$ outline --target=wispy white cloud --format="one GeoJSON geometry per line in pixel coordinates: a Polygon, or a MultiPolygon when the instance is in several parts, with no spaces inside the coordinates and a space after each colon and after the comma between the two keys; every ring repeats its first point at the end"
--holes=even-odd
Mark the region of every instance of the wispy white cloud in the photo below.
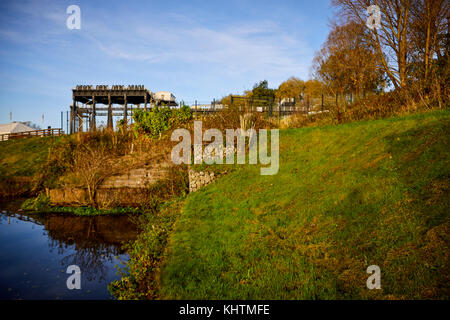
{"type": "MultiPolygon", "coordinates": [[[[98,51],[96,58],[100,58],[101,54],[123,62],[135,62],[151,64],[176,64],[199,65],[215,72],[219,71],[229,77],[245,73],[266,77],[279,78],[295,75],[306,77],[313,52],[308,46],[306,41],[287,32],[276,19],[266,19],[246,21],[236,21],[232,24],[223,26],[219,24],[209,25],[200,23],[188,15],[184,15],[174,12],[168,12],[162,17],[155,13],[146,13],[138,17],[128,16],[124,11],[120,20],[111,19],[110,14],[103,16],[102,12],[91,13],[82,6],[82,30],[77,34],[87,42],[84,46],[87,50],[91,44],[95,45],[98,51]]],[[[32,45],[53,45],[57,48],[69,45],[67,36],[68,32],[65,28],[66,6],[61,3],[45,0],[45,1],[12,2],[10,10],[21,13],[26,19],[37,19],[44,25],[41,29],[38,24],[34,31],[29,33],[20,32],[12,28],[3,28],[0,32],[0,39],[32,45]]]]}
{"type": "Polygon", "coordinates": [[[32,0],[26,1],[12,1],[8,3],[8,7],[13,13],[24,17],[27,19],[36,18],[40,20],[47,20],[57,24],[64,23],[66,18],[65,13],[66,6],[61,2],[57,2],[49,0],[38,0],[40,1],[32,0]]]}
{"type": "Polygon", "coordinates": [[[286,34],[275,21],[263,21],[232,26],[219,29],[190,22],[178,24],[172,20],[170,24],[164,25],[160,23],[154,25],[146,24],[128,25],[126,30],[102,30],[101,35],[94,32],[86,37],[95,42],[100,50],[113,58],[150,63],[167,63],[206,64],[215,69],[221,69],[230,76],[234,73],[253,72],[258,73],[263,70],[265,74],[279,76],[298,73],[307,74],[307,69],[310,61],[303,59],[312,53],[304,40],[286,34]],[[126,39],[119,42],[116,39],[126,39]]]}

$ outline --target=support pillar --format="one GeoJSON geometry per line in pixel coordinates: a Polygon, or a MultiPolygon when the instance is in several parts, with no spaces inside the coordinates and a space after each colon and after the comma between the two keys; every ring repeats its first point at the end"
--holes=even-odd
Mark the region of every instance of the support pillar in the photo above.
{"type": "Polygon", "coordinates": [[[130,108],[130,124],[134,123],[133,122],[133,116],[132,118],[133,114],[133,105],[131,105],[130,108]]]}
{"type": "Polygon", "coordinates": [[[128,125],[127,122],[128,111],[127,108],[127,97],[125,93],[124,98],[124,118],[123,118],[125,130],[126,130],[128,125]]]}
{"type": "Polygon", "coordinates": [[[67,119],[67,122],[70,123],[70,129],[69,133],[71,134],[75,133],[72,131],[74,131],[73,124],[74,105],[71,105],[70,108],[70,122],[68,117],[67,119]]]}
{"type": "Polygon", "coordinates": [[[112,109],[111,96],[109,93],[108,98],[108,110],[107,127],[109,129],[113,129],[113,122],[112,109]]]}
{"type": "Polygon", "coordinates": [[[77,108],[75,96],[73,96],[73,104],[71,108],[70,117],[70,130],[71,134],[74,133],[76,133],[76,118],[78,111],[77,113],[77,108]]]}
{"type": "Polygon", "coordinates": [[[80,132],[83,132],[83,119],[82,115],[77,115],[78,119],[78,130],[76,131],[80,132]]]}
{"type": "Polygon", "coordinates": [[[195,100],[195,109],[194,118],[197,119],[197,100],[195,100]]]}
{"type": "Polygon", "coordinates": [[[95,96],[92,96],[92,106],[91,123],[91,128],[90,126],[91,131],[95,131],[96,129],[96,107],[95,96]]]}
{"type": "Polygon", "coordinates": [[[147,111],[147,94],[145,94],[144,99],[145,103],[144,107],[144,111],[147,111]]]}

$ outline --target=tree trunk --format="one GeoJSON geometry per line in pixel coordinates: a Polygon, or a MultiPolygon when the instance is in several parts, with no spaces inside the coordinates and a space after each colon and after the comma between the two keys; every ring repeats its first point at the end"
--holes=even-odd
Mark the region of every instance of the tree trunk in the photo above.
{"type": "Polygon", "coordinates": [[[425,1],[426,9],[427,13],[426,20],[427,25],[426,27],[426,31],[425,52],[424,60],[425,68],[425,73],[424,78],[426,84],[428,81],[429,70],[430,50],[430,46],[431,26],[431,22],[430,9],[428,1],[425,1]]]}

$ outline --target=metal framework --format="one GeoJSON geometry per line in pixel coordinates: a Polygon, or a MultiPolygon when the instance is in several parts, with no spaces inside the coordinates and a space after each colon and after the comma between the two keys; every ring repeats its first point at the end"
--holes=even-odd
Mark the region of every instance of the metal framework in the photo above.
{"type": "Polygon", "coordinates": [[[142,85],[131,85],[127,86],[119,85],[114,85],[110,87],[106,85],[99,85],[95,86],[89,85],[77,85],[75,89],[72,89],[73,93],[73,103],[70,107],[70,133],[83,131],[83,124],[85,120],[89,125],[89,130],[96,130],[96,117],[101,116],[107,116],[107,128],[113,128],[113,116],[119,116],[123,117],[124,123],[128,124],[128,117],[133,115],[133,107],[128,108],[129,105],[133,105],[139,109],[143,103],[146,111],[148,105],[152,106],[164,104],[171,106],[177,105],[175,101],[156,99],[153,93],[142,85]],[[99,107],[98,104],[104,105],[107,107],[99,107]]]}

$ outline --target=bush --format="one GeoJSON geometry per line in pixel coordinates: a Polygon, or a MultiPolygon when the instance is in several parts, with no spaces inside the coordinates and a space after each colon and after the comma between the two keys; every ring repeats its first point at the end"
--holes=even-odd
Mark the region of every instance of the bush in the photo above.
{"type": "Polygon", "coordinates": [[[234,129],[241,128],[242,117],[246,117],[249,123],[251,123],[251,127],[257,130],[259,129],[268,128],[272,127],[266,113],[256,112],[245,112],[245,107],[236,103],[226,107],[214,114],[210,116],[205,117],[203,123],[204,129],[213,128],[221,130],[223,133],[227,129],[234,129]]]}
{"type": "Polygon", "coordinates": [[[50,205],[50,199],[46,194],[42,193],[35,198],[32,198],[25,200],[21,206],[22,210],[37,211],[42,211],[48,209],[50,205]]]}
{"type": "Polygon", "coordinates": [[[183,202],[183,198],[177,198],[165,204],[155,213],[148,213],[140,216],[139,221],[143,228],[136,241],[125,245],[130,258],[124,268],[119,266],[119,272],[122,278],[109,284],[108,289],[113,296],[120,300],[143,299],[154,299],[158,298],[160,285],[159,278],[155,276],[160,268],[164,254],[166,248],[175,223],[181,212],[183,202]]]}
{"type": "Polygon", "coordinates": [[[190,108],[184,105],[179,109],[172,109],[166,106],[157,106],[149,111],[138,109],[134,111],[133,118],[135,122],[134,127],[135,132],[144,134],[154,138],[160,138],[162,134],[178,125],[180,125],[192,119],[192,112],[190,108]]]}
{"type": "Polygon", "coordinates": [[[410,89],[401,89],[369,96],[363,99],[357,100],[352,103],[341,103],[338,107],[333,103],[325,105],[326,113],[319,113],[312,115],[296,114],[291,117],[290,127],[298,127],[324,125],[353,122],[353,121],[381,119],[390,117],[441,108],[448,108],[449,104],[448,99],[442,99],[441,103],[436,97],[424,97],[418,90],[414,90],[410,89]]]}

